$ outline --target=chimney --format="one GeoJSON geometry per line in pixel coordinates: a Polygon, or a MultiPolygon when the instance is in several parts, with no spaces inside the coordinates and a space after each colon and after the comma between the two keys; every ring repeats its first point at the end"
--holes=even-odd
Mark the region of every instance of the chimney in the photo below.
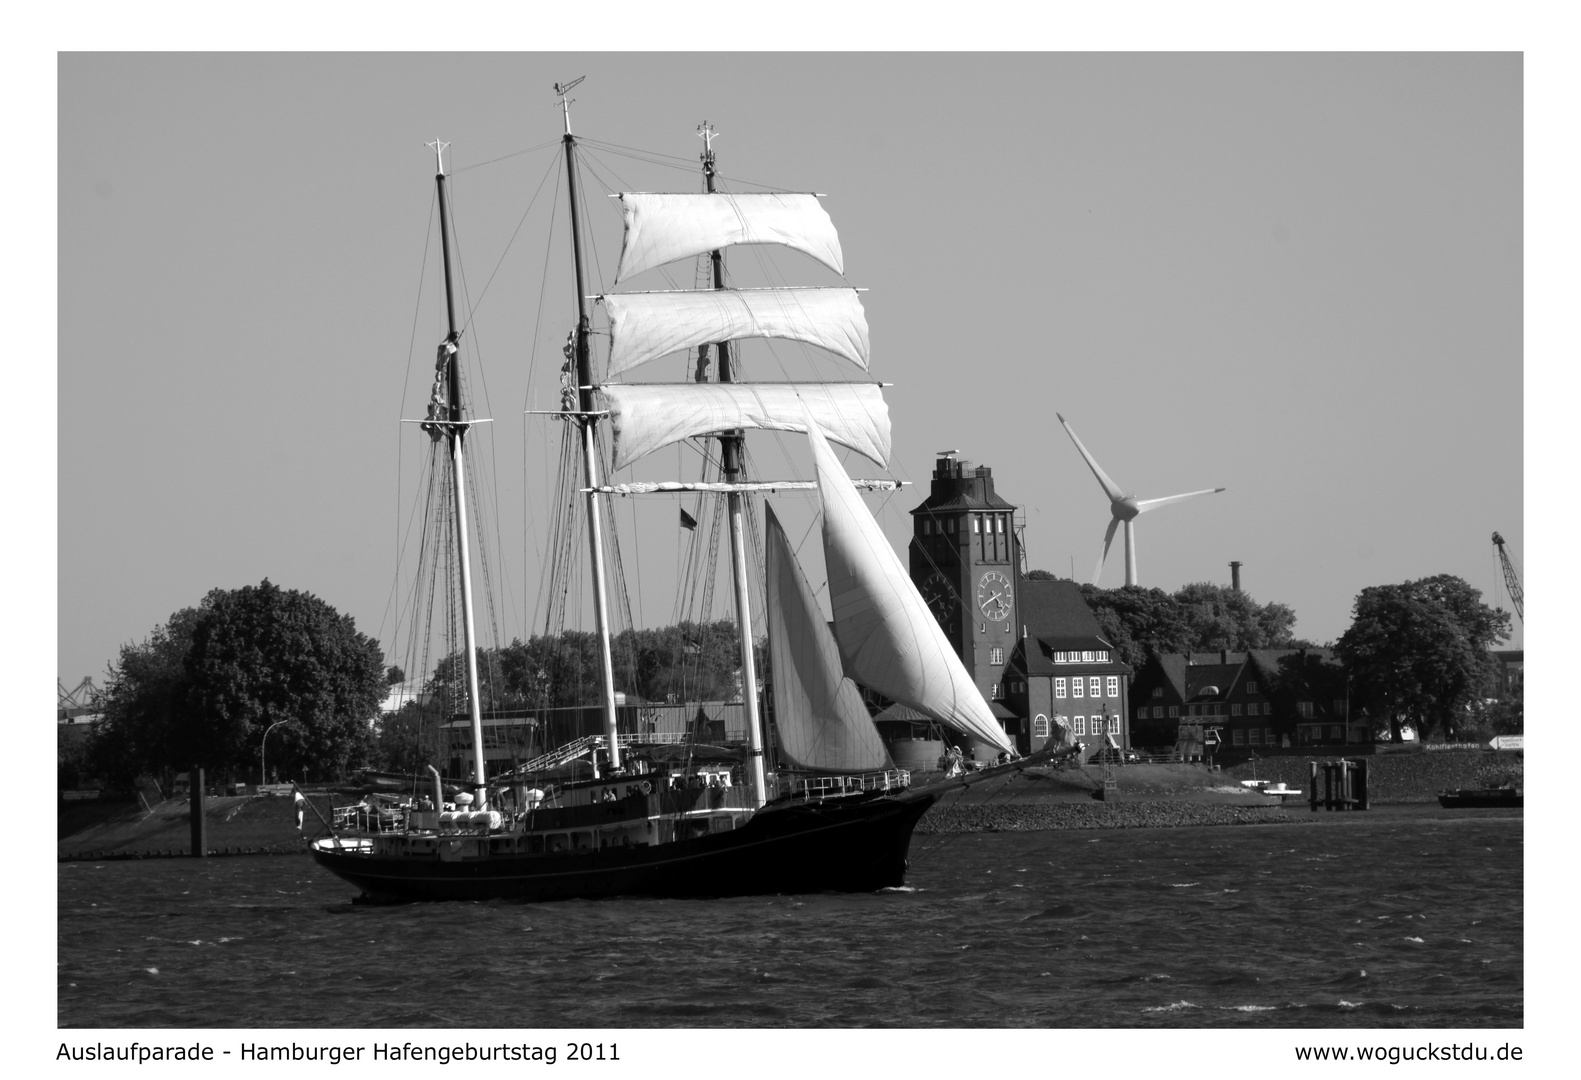
{"type": "Polygon", "coordinates": [[[1229,652],[1227,649],[1220,649],[1221,660],[1221,664],[1228,664],[1229,662],[1228,658],[1229,652]]]}
{"type": "Polygon", "coordinates": [[[1240,572],[1240,568],[1243,564],[1239,561],[1231,561],[1229,564],[1232,575],[1232,589],[1237,592],[1241,591],[1240,572]]]}

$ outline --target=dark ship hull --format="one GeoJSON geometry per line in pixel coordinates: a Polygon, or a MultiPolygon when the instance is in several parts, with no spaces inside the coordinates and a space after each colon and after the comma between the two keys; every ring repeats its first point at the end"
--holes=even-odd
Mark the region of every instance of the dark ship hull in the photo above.
{"type": "Polygon", "coordinates": [[[375,854],[371,840],[354,840],[340,848],[331,840],[316,841],[311,851],[317,863],[364,891],[366,898],[375,901],[510,900],[537,901],[621,896],[710,897],[834,891],[865,892],[903,884],[912,829],[937,796],[929,794],[904,799],[883,795],[822,800],[765,808],[737,829],[662,844],[554,854],[518,854],[499,835],[439,836],[439,852],[375,854]]]}
{"type": "Polygon", "coordinates": [[[1503,789],[1461,789],[1454,791],[1446,791],[1439,794],[1438,800],[1443,808],[1484,808],[1523,807],[1523,792],[1512,788],[1503,789]]]}

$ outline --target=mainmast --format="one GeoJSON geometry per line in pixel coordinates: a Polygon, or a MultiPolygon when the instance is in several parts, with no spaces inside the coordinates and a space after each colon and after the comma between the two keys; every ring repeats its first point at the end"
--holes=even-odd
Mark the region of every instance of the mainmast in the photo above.
{"type": "Polygon", "coordinates": [[[583,80],[583,76],[564,84],[555,83],[555,92],[561,99],[565,128],[563,139],[567,173],[576,284],[577,318],[573,347],[578,393],[578,413],[575,419],[581,429],[594,595],[595,621],[600,653],[601,691],[610,770],[617,770],[620,766],[605,574],[600,506],[596,489],[599,484],[596,438],[596,421],[589,339],[590,323],[585,286],[578,208],[575,140],[570,128],[568,92],[583,80]]]}
{"type": "Polygon", "coordinates": [[[453,289],[449,237],[447,179],[443,169],[442,151],[448,144],[437,141],[430,144],[436,152],[436,173],[448,325],[447,336],[439,348],[440,361],[445,367],[447,411],[443,425],[450,446],[454,492],[454,509],[458,543],[465,663],[467,679],[468,705],[474,755],[475,804],[477,809],[486,809],[487,796],[468,540],[464,440],[468,425],[463,418],[459,365],[459,335],[453,289]]]}
{"type": "MultiPolygon", "coordinates": [[[[760,716],[749,599],[743,514],[743,493],[732,489],[727,495],[727,500],[733,588],[740,647],[743,682],[743,702],[746,714],[752,787],[756,805],[762,807],[767,797],[764,758],[764,742],[760,716]]],[[[742,432],[736,431],[720,436],[725,483],[734,485],[742,479],[742,432]]],[[[715,160],[711,145],[716,133],[706,121],[698,129],[705,142],[705,149],[701,156],[707,193],[716,194],[715,160]]],[[[726,383],[736,381],[729,341],[721,341],[716,344],[719,367],[719,381],[726,383]]],[[[716,249],[710,252],[713,288],[720,291],[725,288],[722,251],[716,249]]]]}

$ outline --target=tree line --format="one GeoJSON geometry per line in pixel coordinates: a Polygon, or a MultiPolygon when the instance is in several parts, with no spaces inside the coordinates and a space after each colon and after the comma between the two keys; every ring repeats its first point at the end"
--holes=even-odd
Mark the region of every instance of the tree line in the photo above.
{"type": "MultiPolygon", "coordinates": [[[[178,610],[142,642],[124,645],[109,670],[100,701],[101,719],[82,748],[60,751],[60,782],[70,787],[81,774],[124,788],[141,774],[165,778],[193,766],[248,780],[256,774],[266,731],[268,758],[278,776],[328,778],[365,766],[405,771],[447,758],[441,724],[465,708],[465,669],[459,653],[442,658],[414,698],[391,716],[378,714],[389,684],[405,679],[399,667],[386,668],[380,646],[327,603],[305,592],[282,589],[265,579],[260,585],[209,592],[197,606],[178,610]]],[[[1227,650],[1305,649],[1281,660],[1279,684],[1293,695],[1321,701],[1347,697],[1397,740],[1408,725],[1424,736],[1475,738],[1523,730],[1522,694],[1494,695],[1499,666],[1490,650],[1510,636],[1511,616],[1482,603],[1480,591],[1450,574],[1367,588],[1354,600],[1352,624],[1333,645],[1321,648],[1294,636],[1295,612],[1283,603],[1258,603],[1242,591],[1209,583],[1190,584],[1171,594],[1157,588],[1081,586],[1082,594],[1120,659],[1138,670],[1151,655],[1227,650]]],[[[614,687],[637,701],[729,700],[740,692],[739,649],[732,620],[623,631],[612,640],[614,687]]],[[[597,636],[571,631],[478,650],[481,707],[487,712],[587,705],[601,693],[597,636]]],[[[762,683],[768,680],[766,649],[760,642],[754,658],[762,683]]],[[[1055,576],[1035,569],[1030,579],[1055,576]]]]}

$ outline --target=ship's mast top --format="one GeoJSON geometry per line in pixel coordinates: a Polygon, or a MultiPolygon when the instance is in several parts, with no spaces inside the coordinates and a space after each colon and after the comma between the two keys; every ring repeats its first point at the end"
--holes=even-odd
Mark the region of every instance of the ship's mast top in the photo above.
{"type": "Polygon", "coordinates": [[[424,146],[434,149],[436,154],[436,175],[444,175],[443,159],[442,156],[444,150],[452,144],[436,140],[433,142],[425,143],[424,146]]]}
{"type": "Polygon", "coordinates": [[[554,84],[555,93],[560,97],[564,118],[564,133],[568,138],[572,133],[569,118],[569,105],[571,101],[567,96],[572,89],[585,79],[585,76],[580,76],[568,83],[562,84],[558,83],[554,84]]]}
{"type": "Polygon", "coordinates": [[[705,139],[705,151],[699,156],[705,166],[705,171],[712,172],[714,161],[714,154],[712,150],[712,142],[718,135],[717,130],[712,128],[711,124],[705,120],[697,129],[698,137],[705,139]]]}

